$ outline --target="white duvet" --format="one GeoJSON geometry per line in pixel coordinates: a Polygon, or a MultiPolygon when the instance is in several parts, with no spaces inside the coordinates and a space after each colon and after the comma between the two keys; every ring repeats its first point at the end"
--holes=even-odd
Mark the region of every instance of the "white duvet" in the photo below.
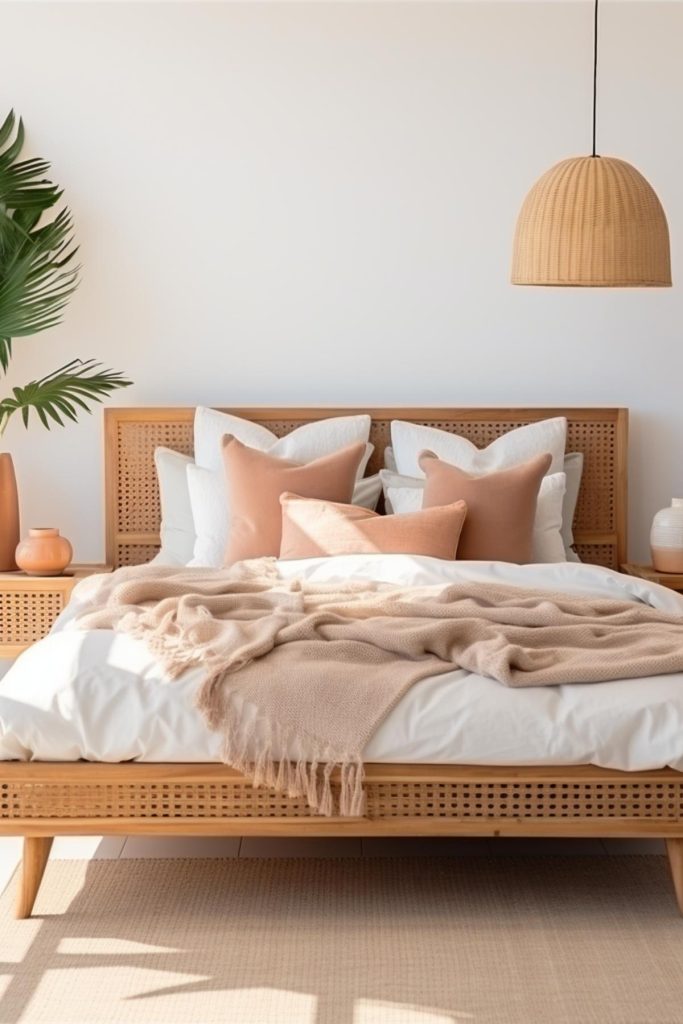
{"type": "MultiPolygon", "coordinates": [[[[588,763],[625,770],[643,770],[669,766],[683,771],[683,674],[599,683],[509,690],[495,681],[460,670],[424,680],[413,687],[381,725],[364,752],[366,761],[494,765],[552,765],[588,763]]],[[[195,669],[170,683],[144,644],[127,636],[107,631],[81,631],[69,628],[72,606],[65,611],[48,637],[25,652],[0,682],[0,759],[196,762],[219,761],[220,738],[208,730],[193,701],[202,675],[195,669]]],[[[278,563],[281,574],[325,582],[353,577],[416,585],[461,580],[491,580],[576,594],[622,598],[683,615],[683,597],[661,587],[594,566],[571,563],[519,566],[501,563],[451,562],[397,554],[324,558],[278,563]]],[[[85,598],[91,581],[84,580],[74,592],[74,602],[85,598]]]]}

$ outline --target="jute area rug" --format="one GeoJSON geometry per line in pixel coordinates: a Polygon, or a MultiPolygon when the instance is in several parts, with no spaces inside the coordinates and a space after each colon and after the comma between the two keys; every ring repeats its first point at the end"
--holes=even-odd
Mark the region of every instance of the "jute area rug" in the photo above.
{"type": "Polygon", "coordinates": [[[54,861],[49,864],[33,920],[16,922],[11,919],[13,883],[0,899],[0,1023],[5,1024],[99,1024],[408,1024],[678,1024],[683,1021],[683,919],[678,916],[663,858],[654,856],[578,857],[536,858],[379,859],[54,861]]]}

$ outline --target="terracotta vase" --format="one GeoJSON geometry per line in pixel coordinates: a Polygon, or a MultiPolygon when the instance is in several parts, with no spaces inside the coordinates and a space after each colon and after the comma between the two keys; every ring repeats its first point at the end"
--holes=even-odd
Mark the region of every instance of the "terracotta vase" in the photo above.
{"type": "Polygon", "coordinates": [[[15,558],[15,552],[19,539],[19,513],[18,494],[13,462],[11,455],[7,453],[0,453],[0,571],[13,571],[17,569],[15,558]]]}
{"type": "Polygon", "coordinates": [[[59,530],[54,528],[34,528],[29,530],[28,537],[20,542],[16,550],[16,561],[20,569],[30,575],[48,576],[61,574],[70,562],[73,554],[70,542],[59,534],[59,530]]]}
{"type": "Polygon", "coordinates": [[[652,565],[657,572],[683,573],[683,498],[673,498],[670,506],[656,513],[653,521],[650,538],[652,565]]]}

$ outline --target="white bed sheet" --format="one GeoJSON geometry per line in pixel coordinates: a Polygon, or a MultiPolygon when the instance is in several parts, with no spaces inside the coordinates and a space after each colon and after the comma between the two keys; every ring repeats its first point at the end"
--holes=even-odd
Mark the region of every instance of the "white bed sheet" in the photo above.
{"type": "MultiPolygon", "coordinates": [[[[596,684],[509,689],[491,680],[461,670],[421,681],[409,691],[381,725],[364,752],[366,761],[385,762],[499,765],[556,765],[588,763],[625,770],[643,770],[669,766],[683,771],[683,674],[596,684]]],[[[195,762],[220,761],[220,737],[208,730],[193,703],[202,672],[194,670],[169,683],[158,664],[142,642],[108,631],[80,631],[68,628],[73,612],[67,608],[51,635],[24,653],[0,683],[0,759],[195,762]]],[[[518,567],[502,563],[451,563],[430,558],[372,555],[316,559],[279,563],[281,574],[322,581],[354,577],[420,585],[466,579],[499,581],[569,593],[622,597],[683,615],[683,597],[660,587],[598,567],[572,563],[518,567]]],[[[90,581],[85,580],[75,592],[76,599],[86,599],[90,581]]]]}

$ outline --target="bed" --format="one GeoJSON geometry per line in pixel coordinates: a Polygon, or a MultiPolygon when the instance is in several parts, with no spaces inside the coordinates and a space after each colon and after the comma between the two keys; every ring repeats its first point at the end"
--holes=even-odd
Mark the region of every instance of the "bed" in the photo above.
{"type": "MultiPolygon", "coordinates": [[[[320,836],[469,836],[664,837],[679,907],[683,913],[683,774],[671,767],[629,771],[586,764],[497,765],[369,762],[366,767],[367,812],[362,818],[323,817],[312,812],[306,803],[264,788],[254,789],[243,776],[223,764],[135,761],[112,763],[81,761],[3,761],[0,765],[0,834],[25,837],[17,916],[30,917],[54,836],[73,834],[320,836]]],[[[368,474],[381,467],[392,418],[406,419],[462,434],[481,447],[516,426],[563,414],[568,419],[568,450],[583,452],[585,463],[574,526],[577,551],[584,563],[616,570],[626,559],[628,413],[626,409],[396,409],[371,409],[374,451],[368,474]]],[[[160,510],[153,457],[157,445],[191,454],[193,408],[107,409],[105,421],[106,541],[108,562],[117,567],[145,563],[158,551],[160,510]]],[[[306,422],[358,409],[232,409],[281,435],[306,422]]]]}

